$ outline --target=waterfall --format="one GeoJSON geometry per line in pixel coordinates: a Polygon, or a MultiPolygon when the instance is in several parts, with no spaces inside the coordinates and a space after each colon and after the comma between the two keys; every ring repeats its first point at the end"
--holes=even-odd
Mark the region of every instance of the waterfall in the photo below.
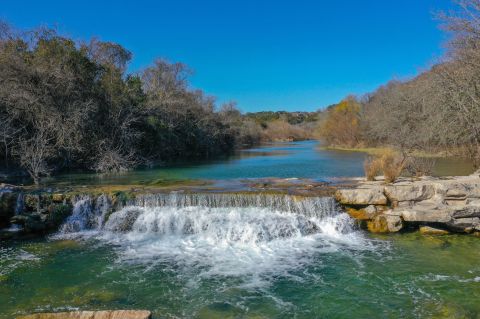
{"type": "Polygon", "coordinates": [[[345,213],[340,211],[333,198],[299,197],[284,195],[244,194],[221,194],[215,193],[197,194],[171,193],[138,196],[124,207],[112,212],[110,202],[106,196],[98,198],[95,202],[89,197],[80,197],[75,200],[73,213],[60,229],[60,236],[79,236],[87,239],[93,236],[101,242],[112,244],[122,262],[145,263],[169,263],[206,276],[216,275],[263,274],[272,271],[288,271],[310,262],[317,252],[329,252],[347,247],[365,247],[360,234],[355,230],[353,220],[345,213]]]}
{"type": "Polygon", "coordinates": [[[17,197],[17,198],[15,206],[15,212],[14,210],[15,215],[17,215],[21,214],[24,210],[24,197],[23,193],[19,193],[17,197]]]}
{"type": "Polygon", "coordinates": [[[175,223],[172,212],[176,214],[183,224],[194,225],[198,222],[194,220],[198,212],[210,213],[219,209],[225,217],[227,212],[234,211],[243,208],[249,208],[258,211],[257,215],[264,211],[280,216],[276,219],[292,218],[300,228],[308,227],[316,229],[308,218],[320,219],[334,216],[338,214],[338,208],[333,198],[327,197],[298,197],[286,195],[246,194],[220,194],[216,193],[204,194],[186,194],[173,192],[168,194],[151,194],[138,196],[135,200],[129,202],[127,206],[121,210],[113,213],[105,226],[106,218],[111,208],[111,202],[108,196],[104,195],[99,196],[93,204],[91,196],[78,197],[73,200],[73,210],[72,214],[61,227],[61,233],[76,232],[87,230],[100,230],[104,228],[109,229],[130,229],[140,215],[143,220],[149,214],[155,214],[157,219],[155,223],[167,222],[164,218],[170,218],[169,223],[175,223]]]}
{"type": "Polygon", "coordinates": [[[60,231],[62,233],[69,233],[87,230],[98,230],[103,226],[106,216],[111,207],[111,203],[109,197],[103,194],[97,198],[94,205],[90,196],[82,196],[73,200],[74,204],[72,214],[67,219],[65,223],[61,226],[60,231]]]}
{"type": "Polygon", "coordinates": [[[229,207],[235,207],[240,208],[251,207],[268,208],[285,212],[307,215],[316,215],[320,214],[327,215],[335,214],[337,211],[336,203],[333,198],[327,197],[317,198],[319,197],[299,197],[287,195],[255,194],[243,194],[239,193],[229,194],[216,193],[198,194],[187,194],[174,192],[169,194],[159,194],[141,195],[134,201],[133,205],[144,207],[175,207],[179,208],[188,207],[208,207],[212,208],[229,207]]]}

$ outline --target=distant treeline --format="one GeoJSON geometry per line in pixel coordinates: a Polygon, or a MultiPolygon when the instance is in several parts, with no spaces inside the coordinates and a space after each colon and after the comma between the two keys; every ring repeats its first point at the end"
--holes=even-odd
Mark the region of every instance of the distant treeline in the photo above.
{"type": "Polygon", "coordinates": [[[236,148],[256,144],[264,140],[291,138],[308,138],[307,134],[297,130],[288,112],[272,120],[258,121],[254,115],[244,116],[237,109],[235,103],[228,103],[216,110],[214,97],[207,96],[200,90],[191,89],[187,80],[192,71],[182,63],[170,63],[162,59],[157,59],[146,69],[134,74],[127,73],[127,66],[133,55],[119,44],[93,39],[87,42],[78,42],[58,34],[55,30],[44,28],[27,31],[16,30],[6,23],[0,23],[0,165],[9,170],[21,168],[28,172],[37,184],[41,176],[67,169],[84,169],[102,172],[116,172],[130,169],[140,165],[151,165],[179,160],[206,158],[228,153],[236,148]]]}
{"type": "Polygon", "coordinates": [[[388,146],[395,148],[401,153],[407,155],[414,152],[450,151],[471,159],[476,167],[480,167],[480,0],[462,0],[458,11],[447,14],[440,14],[443,29],[451,35],[445,56],[431,68],[412,79],[403,81],[394,80],[379,88],[375,92],[359,98],[351,96],[325,110],[321,116],[321,136],[330,145],[349,147],[388,146]]]}
{"type": "Polygon", "coordinates": [[[245,116],[245,120],[252,120],[261,127],[261,141],[291,141],[311,139],[318,137],[317,131],[318,127],[318,120],[319,112],[293,112],[279,111],[275,112],[269,111],[262,111],[264,112],[246,113],[245,116]]]}

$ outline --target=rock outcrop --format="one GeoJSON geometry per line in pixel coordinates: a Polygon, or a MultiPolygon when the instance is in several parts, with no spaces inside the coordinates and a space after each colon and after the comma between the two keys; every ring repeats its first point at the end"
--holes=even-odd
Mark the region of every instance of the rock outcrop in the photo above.
{"type": "Polygon", "coordinates": [[[10,219],[15,213],[15,204],[16,206],[18,188],[12,185],[6,184],[0,184],[0,228],[4,228],[10,224],[10,219]]]}
{"type": "MultiPolygon", "coordinates": [[[[396,232],[408,226],[410,228],[429,227],[437,229],[441,232],[445,231],[465,233],[473,233],[480,232],[480,176],[478,172],[469,176],[462,176],[442,178],[425,177],[417,180],[404,178],[393,184],[387,184],[382,181],[362,181],[352,188],[337,190],[335,196],[338,202],[346,207],[347,212],[353,217],[366,222],[367,228],[373,232],[396,232]]],[[[422,228],[424,234],[436,232],[428,228],[422,228]]]]}
{"type": "Polygon", "coordinates": [[[40,313],[29,315],[21,316],[17,319],[151,319],[151,312],[143,310],[109,310],[107,311],[75,311],[71,312],[51,313],[40,313]]]}
{"type": "Polygon", "coordinates": [[[359,187],[351,189],[343,189],[336,192],[336,197],[341,203],[354,206],[359,205],[387,205],[387,198],[384,193],[384,187],[379,185],[371,184],[361,184],[359,187]]]}

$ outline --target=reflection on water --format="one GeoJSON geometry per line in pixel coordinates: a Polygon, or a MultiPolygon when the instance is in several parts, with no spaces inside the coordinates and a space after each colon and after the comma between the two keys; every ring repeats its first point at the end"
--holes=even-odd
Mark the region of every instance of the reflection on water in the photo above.
{"type": "MultiPolygon", "coordinates": [[[[218,160],[192,163],[179,163],[163,167],[144,169],[140,169],[117,175],[102,175],[90,173],[64,174],[44,180],[46,184],[141,184],[150,184],[159,180],[186,180],[191,179],[222,180],[275,177],[280,178],[309,178],[317,180],[328,180],[332,178],[363,176],[363,163],[367,154],[358,152],[327,150],[320,148],[318,141],[303,141],[301,142],[292,142],[274,143],[251,149],[241,150],[229,157],[218,160]]],[[[472,166],[468,161],[454,158],[443,158],[438,160],[435,174],[440,176],[453,175],[469,175],[473,170],[472,166]]]]}
{"type": "Polygon", "coordinates": [[[435,165],[434,174],[438,176],[446,176],[463,175],[467,175],[471,174],[474,170],[473,164],[469,160],[460,158],[455,158],[449,157],[451,158],[438,158],[435,165]]]}

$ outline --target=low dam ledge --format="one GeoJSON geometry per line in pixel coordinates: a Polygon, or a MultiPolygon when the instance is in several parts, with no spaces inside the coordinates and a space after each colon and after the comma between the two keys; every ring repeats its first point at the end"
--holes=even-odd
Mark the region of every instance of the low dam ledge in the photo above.
{"type": "Polygon", "coordinates": [[[480,236],[480,170],[472,175],[436,178],[432,177],[410,178],[401,178],[394,183],[386,184],[381,176],[374,181],[368,181],[361,179],[353,186],[338,189],[335,194],[335,198],[352,217],[358,220],[362,226],[372,232],[379,233],[393,233],[408,230],[420,230],[422,234],[439,235],[451,233],[465,233],[480,236]]]}
{"type": "MultiPolygon", "coordinates": [[[[473,234],[480,237],[480,171],[468,176],[406,178],[402,177],[394,183],[387,184],[382,177],[377,177],[375,181],[367,181],[363,178],[341,179],[330,183],[301,179],[260,179],[239,181],[225,185],[220,182],[208,182],[164,186],[126,185],[92,186],[80,186],[76,188],[60,189],[38,189],[4,184],[0,184],[0,240],[20,238],[57,232],[74,212],[76,205],[87,198],[91,205],[107,218],[113,212],[133,203],[143,205],[146,197],[156,195],[156,201],[172,200],[172,197],[157,197],[161,194],[173,194],[182,195],[173,197],[175,201],[183,201],[183,205],[231,206],[242,205],[252,205],[290,211],[294,212],[315,209],[314,205],[296,205],[310,198],[335,198],[338,207],[334,210],[343,210],[356,220],[360,227],[373,233],[393,233],[418,230],[426,235],[441,235],[451,233],[473,234]]],[[[155,205],[171,205],[171,202],[159,202],[155,205]]]]}

